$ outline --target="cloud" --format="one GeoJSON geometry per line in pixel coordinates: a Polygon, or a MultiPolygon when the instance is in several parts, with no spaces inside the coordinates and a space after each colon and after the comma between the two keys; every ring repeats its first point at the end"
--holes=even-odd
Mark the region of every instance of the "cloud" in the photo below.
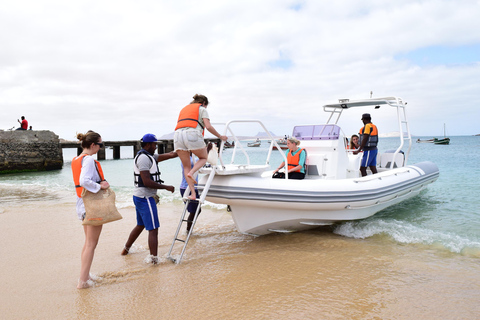
{"type": "MultiPolygon", "coordinates": [[[[446,122],[452,135],[480,133],[476,121],[478,117],[480,63],[478,53],[480,21],[475,15],[480,10],[480,3],[471,1],[417,1],[385,2],[376,0],[327,2],[323,1],[175,1],[34,1],[20,0],[3,4],[0,10],[0,106],[2,113],[0,128],[6,129],[17,125],[16,119],[24,114],[35,129],[50,129],[66,139],[89,129],[98,130],[106,140],[137,139],[148,131],[160,136],[173,131],[180,108],[189,103],[195,93],[206,94],[211,102],[209,112],[214,123],[247,118],[262,119],[270,130],[281,135],[291,133],[294,124],[323,123],[328,118],[321,107],[340,98],[367,98],[372,90],[375,96],[397,95],[408,101],[408,116],[412,133],[420,135],[437,134],[439,126],[446,122]],[[450,50],[439,52],[438,48],[456,48],[456,55],[450,50]],[[427,56],[433,63],[420,63],[427,56]]],[[[357,114],[346,115],[340,123],[347,135],[357,131],[361,123],[357,114]]],[[[387,116],[380,112],[376,118],[388,124],[375,123],[385,130],[396,131],[387,116]]]]}

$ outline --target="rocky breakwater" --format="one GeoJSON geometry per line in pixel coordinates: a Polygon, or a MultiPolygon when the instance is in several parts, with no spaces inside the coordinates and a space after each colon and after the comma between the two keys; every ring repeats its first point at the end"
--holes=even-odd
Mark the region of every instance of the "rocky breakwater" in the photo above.
{"type": "Polygon", "coordinates": [[[48,131],[18,130],[14,131],[0,131],[0,173],[6,173],[26,171],[39,171],[61,169],[63,165],[63,160],[62,149],[60,145],[59,138],[54,132],[48,131]]]}

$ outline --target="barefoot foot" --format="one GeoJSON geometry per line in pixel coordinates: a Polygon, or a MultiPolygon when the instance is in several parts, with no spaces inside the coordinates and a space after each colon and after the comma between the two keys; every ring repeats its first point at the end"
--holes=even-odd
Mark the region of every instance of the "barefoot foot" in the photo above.
{"type": "Polygon", "coordinates": [[[91,280],[89,280],[85,281],[85,282],[80,279],[78,281],[77,289],[84,289],[92,287],[94,284],[95,283],[91,280]]]}
{"type": "Polygon", "coordinates": [[[129,253],[129,249],[131,248],[128,248],[125,246],[121,253],[121,255],[126,255],[129,253]]]}

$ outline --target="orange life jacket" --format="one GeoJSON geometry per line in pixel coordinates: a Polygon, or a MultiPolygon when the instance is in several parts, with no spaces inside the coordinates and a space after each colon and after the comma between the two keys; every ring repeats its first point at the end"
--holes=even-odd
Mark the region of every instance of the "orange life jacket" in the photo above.
{"type": "MultiPolygon", "coordinates": [[[[77,196],[80,197],[84,188],[80,186],[80,174],[81,172],[83,159],[86,155],[87,154],[83,154],[81,155],[73,158],[72,161],[71,167],[72,167],[73,178],[76,190],[77,196]]],[[[102,180],[98,182],[105,181],[103,171],[99,162],[95,160],[95,163],[97,171],[101,179],[102,180]]]]}
{"type": "MultiPolygon", "coordinates": [[[[289,150],[289,152],[287,156],[288,168],[290,168],[298,166],[300,161],[300,156],[303,150],[304,149],[299,149],[295,155],[292,155],[292,150],[289,150]]],[[[293,172],[301,172],[301,169],[297,170],[293,172]]]]}
{"type": "Polygon", "coordinates": [[[198,103],[194,103],[184,107],[180,112],[175,130],[186,127],[196,128],[198,123],[204,130],[204,128],[199,121],[199,109],[202,104],[198,103]]]}
{"type": "Polygon", "coordinates": [[[377,146],[378,142],[378,130],[376,126],[372,123],[367,123],[365,126],[360,129],[359,134],[360,135],[359,140],[359,144],[361,145],[365,129],[367,126],[370,127],[370,131],[368,140],[364,147],[369,148],[374,148],[377,146]]]}

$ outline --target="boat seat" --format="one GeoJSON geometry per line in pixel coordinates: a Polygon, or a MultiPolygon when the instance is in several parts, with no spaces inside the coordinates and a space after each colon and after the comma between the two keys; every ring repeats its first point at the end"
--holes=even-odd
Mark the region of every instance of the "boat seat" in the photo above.
{"type": "Polygon", "coordinates": [[[307,158],[306,173],[307,176],[319,176],[323,174],[323,171],[325,159],[325,155],[323,154],[309,154],[307,158]]]}
{"type": "Polygon", "coordinates": [[[392,168],[392,161],[393,163],[393,168],[403,167],[404,165],[404,156],[403,151],[399,151],[401,152],[396,155],[395,162],[393,159],[394,151],[386,151],[385,153],[381,154],[380,159],[380,166],[378,167],[385,168],[392,168]]]}

